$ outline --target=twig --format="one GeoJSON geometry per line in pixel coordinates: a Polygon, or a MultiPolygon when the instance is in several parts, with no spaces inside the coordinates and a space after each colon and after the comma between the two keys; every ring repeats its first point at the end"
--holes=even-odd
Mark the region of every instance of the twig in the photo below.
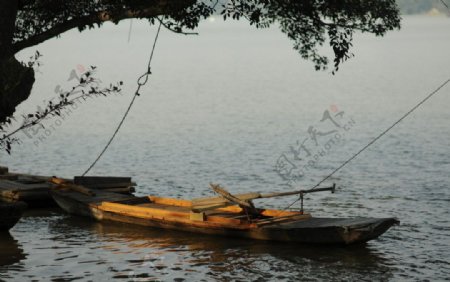
{"type": "Polygon", "coordinates": [[[186,35],[198,35],[198,33],[196,32],[186,32],[180,29],[180,30],[173,29],[172,27],[159,18],[156,18],[160,23],[163,26],[167,29],[175,33],[186,35]]]}

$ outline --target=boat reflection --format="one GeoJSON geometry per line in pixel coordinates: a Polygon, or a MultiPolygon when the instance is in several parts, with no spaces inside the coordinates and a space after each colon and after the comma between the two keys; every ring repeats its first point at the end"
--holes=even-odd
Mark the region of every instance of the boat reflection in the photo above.
{"type": "Polygon", "coordinates": [[[232,238],[226,238],[172,231],[147,228],[134,225],[122,224],[114,222],[100,222],[88,221],[84,218],[68,216],[62,224],[58,224],[59,228],[69,224],[71,228],[79,229],[86,237],[86,231],[96,238],[90,238],[103,242],[103,248],[115,254],[122,254],[127,253],[134,258],[128,261],[137,265],[146,263],[146,254],[152,254],[153,261],[158,262],[157,256],[163,258],[166,269],[176,269],[180,266],[204,267],[215,273],[229,273],[228,267],[236,267],[236,263],[243,268],[255,268],[265,269],[270,268],[267,273],[276,273],[278,267],[280,272],[293,271],[302,272],[306,274],[310,271],[317,271],[317,267],[327,267],[327,272],[339,276],[350,271],[361,276],[361,271],[377,279],[386,280],[392,276],[392,270],[389,262],[382,253],[371,244],[367,244],[348,246],[334,246],[310,245],[270,242],[232,238]],[[180,262],[180,256],[185,260],[180,262]],[[310,270],[304,269],[309,265],[310,270]],[[314,265],[312,270],[310,265],[314,265]],[[284,269],[287,265],[288,269],[284,269]]]}
{"type": "Polygon", "coordinates": [[[25,259],[26,255],[23,250],[21,245],[18,242],[9,232],[0,232],[0,272],[3,267],[12,265],[21,261],[25,259]]]}

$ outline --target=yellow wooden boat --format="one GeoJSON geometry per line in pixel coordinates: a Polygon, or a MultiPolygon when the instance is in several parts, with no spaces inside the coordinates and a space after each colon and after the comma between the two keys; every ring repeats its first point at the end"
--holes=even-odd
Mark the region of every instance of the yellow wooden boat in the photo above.
{"type": "Polygon", "coordinates": [[[249,238],[253,239],[308,243],[335,244],[350,244],[367,241],[378,237],[393,225],[400,222],[394,218],[314,218],[309,214],[302,211],[289,211],[255,208],[250,199],[260,198],[265,196],[258,193],[250,193],[233,196],[218,186],[214,186],[216,191],[220,191],[220,197],[186,200],[153,196],[139,197],[89,189],[55,180],[55,182],[60,184],[59,188],[51,191],[51,195],[59,206],[67,212],[72,214],[91,217],[103,221],[114,221],[145,226],[206,234],[249,238]]]}

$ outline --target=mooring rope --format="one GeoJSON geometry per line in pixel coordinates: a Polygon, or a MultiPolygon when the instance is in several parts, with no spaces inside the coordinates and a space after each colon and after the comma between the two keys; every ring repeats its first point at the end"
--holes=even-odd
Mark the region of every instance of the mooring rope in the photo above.
{"type": "Polygon", "coordinates": [[[118,133],[121,128],[131,109],[136,99],[140,94],[139,92],[142,86],[143,86],[147,83],[149,75],[151,74],[151,64],[155,49],[156,45],[162,25],[162,21],[160,21],[155,38],[153,44],[148,63],[147,67],[147,71],[143,74],[137,79],[137,88],[129,105],[121,120],[110,139],[96,159],[82,175],[85,176],[97,163],[109,147],[118,133]]]}
{"type": "MultiPolygon", "coordinates": [[[[354,159],[383,136],[413,112],[422,105],[446,85],[450,82],[450,79],[448,79],[428,95],[416,105],[390,126],[361,149],[329,174],[310,189],[315,189],[325,181],[328,179],[354,159]]],[[[299,198],[282,210],[286,210],[296,203],[301,199],[299,198]]]]}

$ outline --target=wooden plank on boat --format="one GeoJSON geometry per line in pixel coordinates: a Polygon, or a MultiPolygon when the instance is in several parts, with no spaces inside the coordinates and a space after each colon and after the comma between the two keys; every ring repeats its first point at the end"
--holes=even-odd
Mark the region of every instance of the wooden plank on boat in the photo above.
{"type": "MultiPolygon", "coordinates": [[[[234,203],[222,197],[212,197],[208,198],[203,198],[193,199],[192,202],[192,210],[196,212],[206,211],[208,210],[215,209],[232,205],[236,205],[236,203],[234,203]]],[[[246,201],[258,198],[259,194],[260,193],[256,193],[252,192],[254,193],[250,193],[238,194],[234,196],[238,198],[243,201],[246,201]]]]}
{"type": "Polygon", "coordinates": [[[48,181],[48,179],[37,178],[32,176],[26,175],[14,175],[17,177],[16,181],[25,184],[38,184],[47,183],[48,181]]]}
{"type": "Polygon", "coordinates": [[[48,190],[51,186],[50,184],[46,183],[34,183],[32,184],[22,183],[18,181],[2,180],[0,180],[0,190],[22,191],[26,191],[31,190],[35,191],[40,190],[48,190]]]}
{"type": "Polygon", "coordinates": [[[246,201],[239,198],[235,196],[230,193],[224,188],[217,184],[210,184],[211,188],[217,193],[224,198],[233,203],[237,204],[242,207],[245,207],[250,209],[254,209],[254,207],[251,203],[250,201],[246,201]]]}
{"type": "Polygon", "coordinates": [[[192,204],[192,202],[187,200],[180,199],[168,198],[153,196],[148,196],[149,200],[152,202],[165,205],[169,205],[183,207],[190,208],[192,204]]]}
{"type": "Polygon", "coordinates": [[[75,176],[74,179],[74,184],[79,185],[85,186],[90,188],[93,187],[103,188],[106,187],[115,187],[136,186],[134,185],[136,184],[132,185],[131,177],[113,177],[93,176],[75,176]]]}
{"type": "MultiPolygon", "coordinates": [[[[193,205],[207,205],[218,204],[222,204],[230,202],[226,199],[222,197],[210,197],[206,198],[197,198],[192,200],[193,205]]],[[[238,194],[234,196],[238,198],[244,201],[251,200],[257,198],[260,194],[261,193],[250,192],[252,193],[248,193],[238,194]]]]}
{"type": "Polygon", "coordinates": [[[98,208],[104,211],[119,212],[117,213],[125,214],[133,216],[138,216],[144,218],[154,218],[154,217],[163,219],[166,217],[172,217],[189,218],[189,211],[181,211],[166,209],[161,208],[161,205],[155,205],[155,207],[141,206],[128,205],[119,203],[109,202],[102,202],[98,208]]]}
{"type": "Polygon", "coordinates": [[[102,189],[105,191],[118,193],[125,194],[130,194],[134,192],[135,192],[135,188],[131,186],[129,187],[115,187],[106,189],[102,189]]]}
{"type": "Polygon", "coordinates": [[[190,220],[200,221],[204,221],[206,220],[206,216],[204,212],[192,212],[191,210],[190,215],[190,220]]]}
{"type": "MultiPolygon", "coordinates": [[[[32,179],[38,181],[38,180],[46,182],[49,182],[52,178],[52,176],[45,176],[39,175],[27,174],[21,173],[9,172],[8,175],[12,175],[17,176],[19,180],[26,179],[32,179]]],[[[69,179],[61,178],[59,178],[66,181],[70,181],[69,179]]]]}
{"type": "Polygon", "coordinates": [[[0,190],[0,197],[3,199],[5,199],[18,200],[19,196],[17,192],[12,191],[8,190],[0,190]]]}
{"type": "Polygon", "coordinates": [[[197,212],[224,207],[231,205],[239,205],[246,208],[250,210],[254,209],[251,201],[255,199],[268,198],[287,196],[297,195],[301,195],[309,193],[325,191],[331,191],[333,194],[335,190],[335,184],[331,187],[310,189],[311,190],[304,190],[281,192],[273,192],[264,194],[256,192],[234,195],[230,193],[224,188],[217,184],[210,184],[211,188],[220,195],[220,197],[202,198],[192,200],[192,210],[197,212]]]}
{"type": "Polygon", "coordinates": [[[70,184],[65,185],[59,186],[63,189],[71,190],[85,195],[91,196],[95,196],[96,194],[96,193],[88,188],[84,187],[85,186],[70,184]]]}
{"type": "Polygon", "coordinates": [[[78,184],[76,185],[81,185],[89,188],[103,190],[103,189],[106,190],[112,188],[120,188],[136,186],[136,183],[130,182],[119,182],[117,183],[107,183],[89,184],[90,185],[82,184],[78,184]]]}
{"type": "Polygon", "coordinates": [[[97,209],[103,212],[108,212],[136,218],[141,218],[153,221],[156,220],[173,224],[184,224],[193,227],[221,228],[226,227],[234,229],[246,229],[250,228],[251,224],[241,224],[242,221],[231,218],[226,218],[218,216],[207,216],[205,221],[197,220],[191,220],[190,215],[190,210],[185,207],[183,211],[179,210],[180,206],[171,206],[163,207],[162,205],[148,206],[134,206],[104,201],[99,205],[98,204],[97,209]]]}
{"type": "Polygon", "coordinates": [[[0,182],[0,198],[19,200],[27,202],[30,201],[41,200],[45,201],[46,200],[51,199],[48,192],[52,185],[48,183],[31,183],[33,184],[22,183],[19,181],[14,181],[2,179],[0,182]]]}
{"type": "Polygon", "coordinates": [[[4,175],[0,175],[0,179],[3,180],[3,179],[6,180],[17,180],[18,178],[18,176],[17,175],[5,174],[4,175]]]}

